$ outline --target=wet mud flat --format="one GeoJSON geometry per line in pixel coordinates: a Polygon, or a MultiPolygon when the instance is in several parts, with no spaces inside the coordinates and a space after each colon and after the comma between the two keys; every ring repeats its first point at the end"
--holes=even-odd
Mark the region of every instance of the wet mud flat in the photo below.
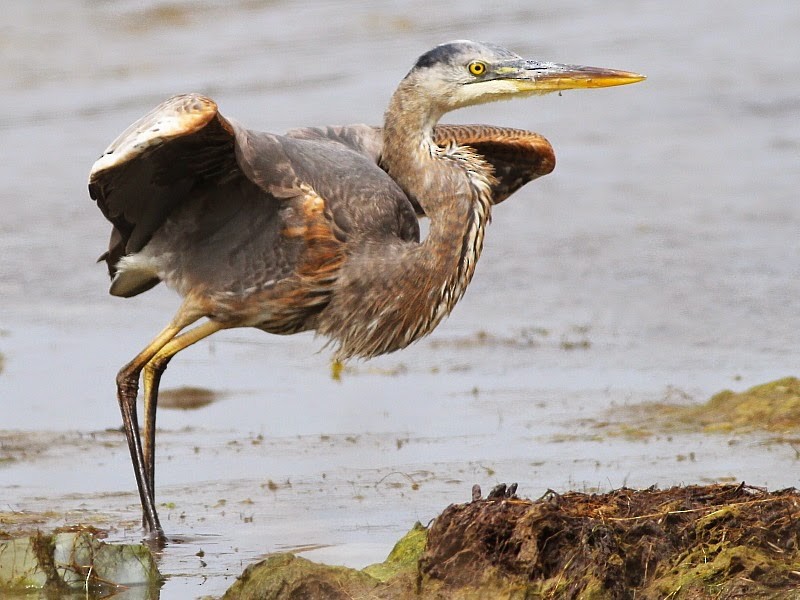
{"type": "MultiPolygon", "coordinates": [[[[637,490],[625,488],[602,494],[549,492],[535,501],[518,497],[515,486],[497,485],[484,499],[475,485],[471,502],[450,505],[426,527],[417,523],[395,546],[385,561],[359,570],[313,562],[294,553],[273,553],[247,567],[222,597],[227,600],[350,599],[475,599],[584,598],[618,600],[638,598],[726,599],[731,598],[788,598],[800,593],[800,493],[795,488],[771,492],[744,483],[637,490]]],[[[50,536],[38,532],[28,537],[13,537],[5,530],[0,537],[0,589],[6,598],[158,598],[162,578],[149,547],[139,544],[104,544],[107,532],[91,527],[61,528],[50,536]]],[[[8,515],[0,514],[0,523],[10,523],[8,515]]]]}
{"type": "MultiPolygon", "coordinates": [[[[799,591],[800,500],[795,489],[773,491],[721,477],[708,485],[645,487],[638,481],[605,493],[589,488],[566,492],[563,484],[531,501],[500,485],[483,498],[478,491],[471,502],[449,504],[455,499],[468,497],[471,482],[482,481],[488,490],[497,472],[520,474],[544,484],[558,480],[566,465],[563,441],[546,432],[536,448],[555,448],[562,456],[532,457],[520,467],[520,444],[501,445],[478,464],[465,463],[456,458],[475,438],[424,439],[407,435],[321,435],[272,440],[260,434],[245,436],[190,429],[162,432],[163,469],[167,482],[181,479],[172,469],[221,468],[235,464],[251,477],[221,481],[159,488],[160,510],[170,539],[166,548],[153,550],[163,584],[109,585],[106,579],[75,593],[101,598],[124,590],[124,598],[192,597],[283,598],[292,590],[303,597],[428,598],[782,598],[799,591]],[[415,526],[384,561],[360,570],[323,563],[362,567],[382,555],[415,518],[427,524],[415,526]],[[441,460],[422,469],[417,454],[433,454],[441,460]],[[267,463],[268,478],[252,478],[267,463]],[[292,475],[281,476],[278,464],[292,475]]],[[[800,380],[789,377],[738,392],[722,391],[703,404],[672,401],[608,408],[572,428],[576,434],[567,441],[587,457],[597,455],[590,448],[612,448],[625,455],[681,450],[650,464],[649,469],[718,469],[707,444],[718,443],[722,463],[729,463],[731,447],[771,460],[779,453],[793,453],[800,426],[800,380]],[[691,446],[700,434],[706,445],[691,446]]],[[[42,535],[89,531],[113,548],[142,547],[137,498],[133,490],[59,493],[57,477],[91,456],[117,457],[125,465],[126,449],[121,431],[112,429],[92,433],[0,432],[0,463],[9,472],[52,480],[23,486],[4,500],[0,515],[0,543],[27,544],[42,535]]],[[[210,395],[198,390],[178,390],[175,405],[184,408],[210,395]]],[[[100,470],[112,490],[124,489],[128,478],[114,469],[100,470]]],[[[613,466],[586,457],[585,464],[608,474],[613,466]]],[[[67,481],[68,489],[97,485],[96,480],[67,481]]],[[[74,564],[73,573],[89,574],[88,563],[74,564]]],[[[530,483],[524,483],[520,495],[533,496],[530,483]]],[[[787,467],[785,481],[794,480],[787,467]]]]}

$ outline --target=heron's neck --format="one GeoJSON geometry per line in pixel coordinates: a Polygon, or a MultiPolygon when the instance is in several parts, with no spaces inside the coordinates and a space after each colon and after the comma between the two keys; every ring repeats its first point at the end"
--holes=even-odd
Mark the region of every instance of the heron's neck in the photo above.
{"type": "Polygon", "coordinates": [[[442,164],[440,150],[433,140],[433,129],[442,114],[421,100],[421,95],[415,88],[412,82],[404,80],[394,94],[385,115],[381,164],[410,197],[417,201],[429,217],[444,211],[448,203],[441,198],[442,190],[436,188],[433,182],[439,182],[442,169],[451,171],[451,165],[442,164]]]}
{"type": "Polygon", "coordinates": [[[439,149],[432,140],[433,127],[440,116],[418,100],[423,95],[413,87],[413,82],[404,81],[394,96],[386,114],[381,164],[400,186],[419,203],[431,221],[427,238],[420,243],[387,240],[377,244],[368,241],[350,256],[339,275],[339,286],[319,320],[317,331],[339,342],[338,358],[370,357],[400,349],[431,332],[461,298],[472,276],[483,245],[484,228],[490,217],[491,171],[482,158],[465,148],[439,149]]]}
{"type": "Polygon", "coordinates": [[[468,149],[455,147],[441,149],[433,142],[433,127],[442,115],[419,101],[420,95],[412,86],[401,84],[393,97],[385,117],[382,165],[408,195],[416,200],[430,219],[428,236],[403,259],[415,266],[404,270],[409,280],[403,285],[425,289],[418,297],[418,310],[426,319],[420,336],[428,333],[447,315],[462,296],[471,279],[483,245],[485,227],[490,219],[492,174],[484,159],[468,149]]]}
{"type": "MultiPolygon", "coordinates": [[[[492,172],[488,164],[470,149],[453,146],[441,148],[433,141],[433,129],[445,110],[431,105],[415,86],[408,78],[402,82],[393,96],[385,115],[381,164],[411,198],[417,202],[431,221],[429,234],[423,245],[446,251],[452,250],[460,255],[465,237],[477,237],[476,224],[480,231],[477,241],[482,243],[482,231],[490,216],[492,172]]],[[[482,248],[478,243],[475,259],[482,248]]]]}

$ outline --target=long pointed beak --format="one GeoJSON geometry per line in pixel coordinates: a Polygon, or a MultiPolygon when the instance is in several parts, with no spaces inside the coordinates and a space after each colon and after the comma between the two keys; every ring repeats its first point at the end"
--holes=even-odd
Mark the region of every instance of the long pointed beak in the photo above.
{"type": "Polygon", "coordinates": [[[571,89],[608,87],[635,83],[643,80],[647,77],[637,73],[603,68],[584,66],[532,61],[526,61],[525,68],[521,69],[514,81],[519,91],[541,92],[543,93],[571,89]]]}

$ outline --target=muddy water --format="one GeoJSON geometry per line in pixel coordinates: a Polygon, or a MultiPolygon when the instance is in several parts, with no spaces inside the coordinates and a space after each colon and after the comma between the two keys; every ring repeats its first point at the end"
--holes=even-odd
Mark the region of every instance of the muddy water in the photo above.
{"type": "Polygon", "coordinates": [[[608,419],[608,409],[668,397],[697,402],[720,388],[740,388],[796,372],[800,342],[800,245],[797,191],[800,186],[800,7],[794,2],[728,2],[723,13],[700,1],[654,5],[628,1],[597,3],[512,1],[490,10],[482,2],[51,2],[43,6],[16,0],[6,4],[0,30],[0,299],[0,429],[22,431],[0,448],[15,460],[0,464],[0,510],[71,510],[69,521],[103,517],[117,538],[137,539],[138,504],[121,434],[103,431],[120,425],[113,389],[114,373],[164,325],[178,300],[164,288],[127,301],[108,296],[105,270],[93,262],[103,250],[108,228],[85,192],[86,174],[97,155],[126,125],[172,93],[193,90],[212,94],[225,113],[254,128],[280,131],[300,125],[379,121],[392,89],[421,52],[442,41],[461,37],[496,41],[532,57],[641,71],[650,77],[644,84],[479,107],[448,116],[450,122],[487,122],[535,129],[551,139],[560,160],[556,171],[497,209],[473,285],[453,315],[433,336],[402,353],[354,366],[340,383],[331,380],[321,341],[308,334],[285,339],[247,331],[226,332],[185,352],[170,367],[163,386],[195,385],[221,392],[218,401],[195,411],[163,410],[159,417],[159,498],[167,530],[175,539],[161,557],[166,599],[220,593],[242,566],[267,551],[312,547],[309,556],[356,566],[379,560],[415,520],[427,521],[448,503],[467,500],[472,482],[519,481],[522,492],[678,483],[734,478],[774,488],[796,484],[795,450],[752,437],[679,435],[640,442],[594,436],[592,421],[608,419]]]}

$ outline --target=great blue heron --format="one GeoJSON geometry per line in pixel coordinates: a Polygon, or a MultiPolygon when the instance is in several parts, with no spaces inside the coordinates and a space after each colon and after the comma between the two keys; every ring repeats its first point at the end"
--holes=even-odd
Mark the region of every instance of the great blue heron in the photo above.
{"type": "Polygon", "coordinates": [[[253,327],[283,335],[312,329],[338,344],[334,358],[372,357],[403,348],[432,331],[461,298],[473,274],[492,207],[531,180],[550,172],[556,164],[551,146],[543,137],[527,131],[487,126],[436,126],[443,114],[458,108],[491,101],[568,89],[612,86],[638,82],[645,77],[630,72],[526,60],[500,46],[457,40],[437,46],[420,57],[392,95],[382,129],[365,125],[301,129],[278,135],[248,130],[221,115],[213,101],[196,93],[172,97],[125,130],[93,165],[88,191],[113,227],[108,251],[103,255],[112,278],[110,294],[125,297],[137,295],[164,281],[184,298],[170,324],[117,374],[118,396],[147,530],[163,538],[154,500],[155,419],[159,382],[169,360],[179,351],[224,328],[253,327]],[[143,371],[145,416],[142,447],[136,407],[139,379],[143,371]],[[429,234],[421,242],[418,215],[430,218],[429,234]],[[183,331],[205,316],[206,322],[183,331]]]}

